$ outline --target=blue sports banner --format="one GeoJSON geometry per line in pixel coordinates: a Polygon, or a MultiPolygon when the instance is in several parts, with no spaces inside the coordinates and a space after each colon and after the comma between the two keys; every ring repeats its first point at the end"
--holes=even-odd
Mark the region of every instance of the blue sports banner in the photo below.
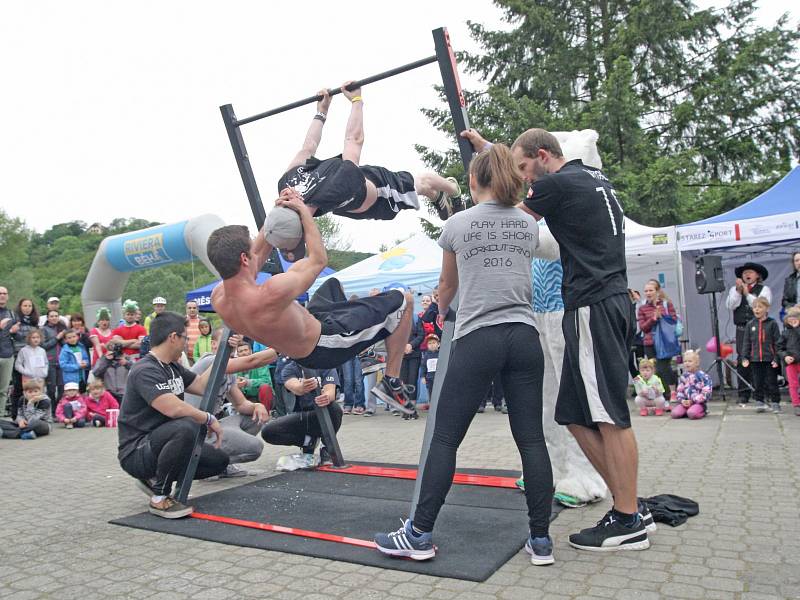
{"type": "Polygon", "coordinates": [[[192,257],[192,253],[186,245],[184,235],[185,227],[188,221],[159,226],[110,238],[106,247],[106,257],[111,265],[120,272],[126,272],[145,269],[169,264],[189,261],[192,257]]]}

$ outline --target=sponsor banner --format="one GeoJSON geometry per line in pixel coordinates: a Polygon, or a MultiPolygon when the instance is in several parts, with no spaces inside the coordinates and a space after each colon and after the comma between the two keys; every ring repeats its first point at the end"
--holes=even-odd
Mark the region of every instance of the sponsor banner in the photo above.
{"type": "Polygon", "coordinates": [[[127,272],[155,267],[178,262],[185,262],[191,259],[192,255],[185,242],[184,235],[187,221],[165,225],[111,237],[106,246],[106,257],[113,267],[120,272],[127,272]]]}
{"type": "Polygon", "coordinates": [[[678,243],[680,250],[687,250],[726,247],[800,238],[800,212],[795,212],[782,215],[776,215],[733,222],[696,225],[686,225],[678,227],[678,243]]]}

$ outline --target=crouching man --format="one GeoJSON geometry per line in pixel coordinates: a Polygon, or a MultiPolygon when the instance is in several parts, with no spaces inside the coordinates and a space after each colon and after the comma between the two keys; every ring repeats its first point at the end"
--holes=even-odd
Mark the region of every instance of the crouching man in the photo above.
{"type": "Polygon", "coordinates": [[[228,456],[219,449],[224,431],[215,417],[184,402],[184,392],[203,395],[211,368],[198,376],[185,368],[179,362],[186,340],[186,317],[170,312],[164,312],[153,318],[150,329],[151,351],[132,367],[127,381],[119,418],[119,436],[118,459],[123,470],[136,479],[139,486],[150,498],[148,512],[166,518],[178,518],[187,516],[193,512],[192,508],[179,502],[171,495],[173,483],[182,478],[191,456],[195,437],[199,427],[206,424],[210,433],[216,434],[215,445],[203,444],[195,479],[202,479],[224,473],[229,462],[228,456]]]}

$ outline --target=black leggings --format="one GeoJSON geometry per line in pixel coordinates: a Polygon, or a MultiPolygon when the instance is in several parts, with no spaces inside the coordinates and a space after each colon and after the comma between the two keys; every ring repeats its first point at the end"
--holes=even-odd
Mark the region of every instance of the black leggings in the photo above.
{"type": "Polygon", "coordinates": [[[432,531],[435,521],[452,483],[455,471],[457,450],[493,378],[499,373],[507,404],[512,434],[522,459],[530,529],[535,538],[548,535],[552,504],[553,488],[552,470],[542,426],[542,393],[544,360],[538,333],[534,327],[520,323],[506,323],[477,329],[453,343],[449,364],[436,409],[436,422],[427,461],[421,470],[421,493],[413,520],[415,526],[422,531],[432,531]]]}
{"type": "MultiPolygon", "coordinates": [[[[121,468],[136,479],[148,479],[155,478],[154,490],[157,495],[170,495],[173,483],[182,478],[191,456],[196,434],[200,426],[187,416],[166,422],[155,429],[141,440],[134,451],[121,461],[121,468]]],[[[194,479],[202,479],[223,473],[230,461],[226,453],[204,442],[194,479]]]]}

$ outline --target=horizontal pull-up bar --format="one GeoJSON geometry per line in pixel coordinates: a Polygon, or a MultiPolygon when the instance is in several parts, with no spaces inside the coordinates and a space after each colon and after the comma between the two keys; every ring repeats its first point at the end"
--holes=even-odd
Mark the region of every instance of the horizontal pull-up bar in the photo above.
{"type": "MultiPolygon", "coordinates": [[[[346,88],[350,90],[394,76],[438,61],[435,55],[353,82],[346,88]]],[[[237,126],[243,125],[249,123],[302,106],[316,102],[322,99],[322,95],[315,95],[268,111],[245,118],[237,120],[235,124],[237,126]]],[[[337,88],[328,90],[331,96],[341,93],[341,89],[337,88]]]]}

